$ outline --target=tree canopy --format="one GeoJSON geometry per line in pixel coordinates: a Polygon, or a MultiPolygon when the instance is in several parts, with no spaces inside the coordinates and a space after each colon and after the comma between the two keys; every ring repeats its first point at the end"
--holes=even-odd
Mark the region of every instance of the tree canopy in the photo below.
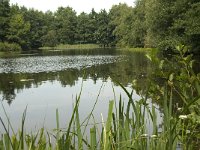
{"type": "Polygon", "coordinates": [[[117,5],[113,5],[109,12],[103,9],[99,12],[95,12],[93,8],[89,14],[82,12],[81,14],[77,14],[71,7],[59,7],[56,12],[47,11],[46,13],[33,9],[28,9],[25,7],[20,7],[16,5],[10,5],[8,0],[0,0],[0,41],[1,43],[5,42],[18,44],[23,50],[36,49],[43,46],[55,46],[58,44],[72,44],[85,43],[98,44],[104,47],[109,47],[113,46],[122,47],[155,47],[161,50],[168,50],[180,43],[189,46],[193,52],[199,52],[200,30],[200,2],[196,0],[137,0],[134,7],[129,6],[125,4],[120,3],[117,5]]]}

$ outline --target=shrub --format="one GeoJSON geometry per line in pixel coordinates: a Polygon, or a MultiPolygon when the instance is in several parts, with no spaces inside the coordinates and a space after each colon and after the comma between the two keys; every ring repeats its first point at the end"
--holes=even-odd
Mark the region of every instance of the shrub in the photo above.
{"type": "Polygon", "coordinates": [[[8,52],[13,51],[21,51],[22,50],[20,45],[16,43],[1,42],[0,42],[0,51],[8,52]]]}

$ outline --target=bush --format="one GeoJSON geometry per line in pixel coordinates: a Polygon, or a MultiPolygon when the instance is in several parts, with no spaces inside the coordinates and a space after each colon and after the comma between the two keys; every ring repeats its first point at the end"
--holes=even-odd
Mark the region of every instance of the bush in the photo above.
{"type": "Polygon", "coordinates": [[[1,42],[0,42],[0,51],[8,52],[13,51],[21,51],[22,49],[20,45],[16,43],[1,42]]]}

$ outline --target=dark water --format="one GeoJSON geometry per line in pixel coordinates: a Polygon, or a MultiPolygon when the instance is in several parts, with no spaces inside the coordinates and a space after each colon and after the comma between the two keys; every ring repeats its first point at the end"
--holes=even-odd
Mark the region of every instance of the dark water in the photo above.
{"type": "MultiPolygon", "coordinates": [[[[0,58],[0,97],[11,121],[15,129],[19,129],[21,122],[22,114],[27,105],[26,130],[28,131],[43,127],[44,126],[48,129],[52,129],[56,127],[56,109],[58,108],[60,116],[61,127],[65,127],[70,118],[72,112],[72,108],[76,98],[80,91],[83,85],[79,110],[81,121],[89,114],[97,98],[98,100],[94,113],[97,123],[101,118],[101,112],[106,118],[109,100],[115,99],[115,94],[118,101],[120,94],[126,103],[127,97],[122,89],[117,85],[117,81],[121,83],[130,91],[132,90],[131,86],[133,79],[139,79],[141,86],[145,86],[146,77],[151,74],[152,66],[143,53],[123,53],[113,50],[101,51],[103,50],[97,50],[95,51],[87,51],[84,53],[83,51],[57,52],[52,52],[44,54],[39,54],[24,55],[12,58],[0,58]]],[[[0,114],[5,121],[5,115],[1,105],[0,114]]],[[[141,99],[134,91],[133,98],[136,100],[141,99]]]]}

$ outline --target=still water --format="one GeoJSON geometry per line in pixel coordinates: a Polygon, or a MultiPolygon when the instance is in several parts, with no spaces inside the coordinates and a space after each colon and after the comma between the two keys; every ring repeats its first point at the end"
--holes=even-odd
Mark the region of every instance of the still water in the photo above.
{"type": "MultiPolygon", "coordinates": [[[[6,111],[15,130],[19,129],[21,124],[21,120],[23,112],[27,105],[27,111],[25,127],[27,131],[32,131],[39,128],[44,127],[48,129],[52,129],[56,127],[56,109],[59,109],[60,124],[61,128],[65,128],[69,120],[72,113],[73,103],[74,105],[76,97],[80,92],[82,86],[82,92],[79,110],[81,121],[90,113],[97,99],[97,104],[93,113],[97,123],[101,118],[101,113],[106,117],[109,101],[114,99],[118,100],[121,94],[123,101],[127,102],[127,97],[122,89],[117,85],[117,81],[121,83],[130,91],[132,90],[131,86],[133,79],[139,79],[141,86],[145,86],[145,79],[151,72],[151,65],[143,53],[124,53],[113,50],[104,51],[100,50],[86,51],[84,52],[76,50],[78,51],[60,52],[50,52],[45,54],[23,55],[17,57],[7,58],[0,58],[0,99],[6,111]]],[[[1,117],[6,120],[1,104],[0,113],[1,117]]],[[[134,91],[133,98],[137,100],[141,98],[134,91]]]]}

